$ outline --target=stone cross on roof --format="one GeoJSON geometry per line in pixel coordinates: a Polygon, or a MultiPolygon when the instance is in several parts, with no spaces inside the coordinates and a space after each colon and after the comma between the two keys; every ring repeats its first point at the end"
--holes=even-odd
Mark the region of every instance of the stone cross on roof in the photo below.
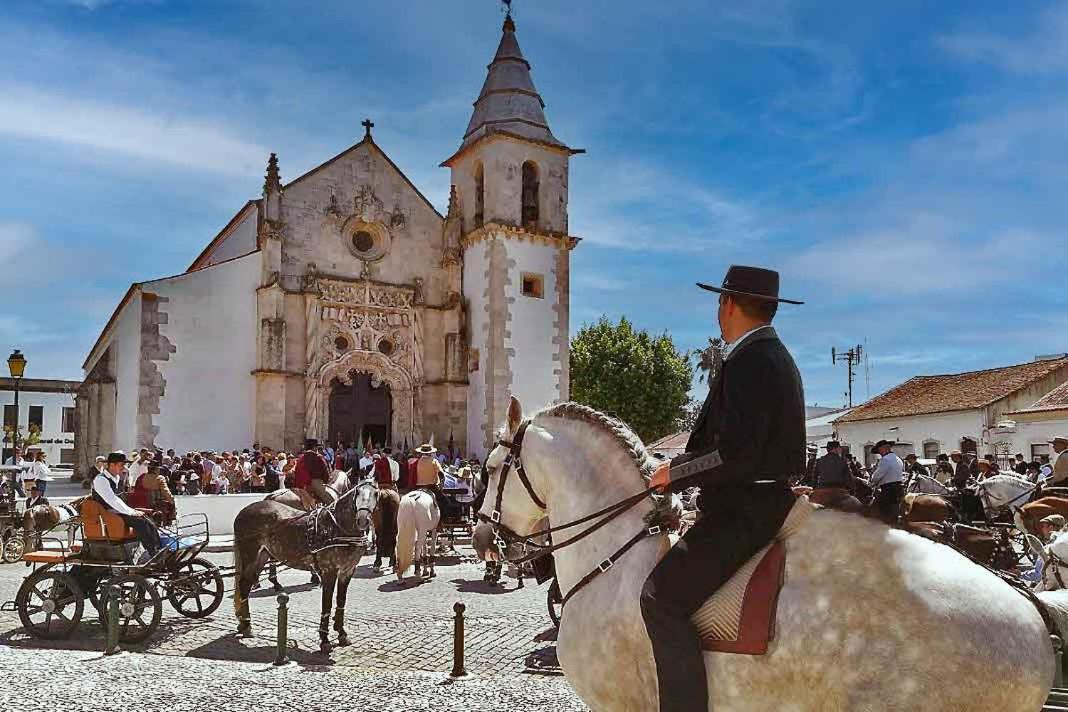
{"type": "Polygon", "coordinates": [[[360,124],[365,127],[365,139],[371,139],[371,129],[376,125],[368,118],[367,118],[360,124]]]}

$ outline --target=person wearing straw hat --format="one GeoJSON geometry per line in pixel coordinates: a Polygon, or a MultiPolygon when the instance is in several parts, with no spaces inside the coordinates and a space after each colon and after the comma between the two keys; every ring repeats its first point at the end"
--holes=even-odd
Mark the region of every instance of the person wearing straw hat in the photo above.
{"type": "Polygon", "coordinates": [[[805,407],[801,378],[793,358],[771,325],[780,303],[802,304],[779,296],[779,273],[769,269],[734,265],[729,268],[720,287],[699,283],[698,287],[718,294],[717,321],[725,343],[722,365],[709,386],[709,393],[695,423],[684,454],[656,469],[649,487],[663,491],[699,484],[702,490],[696,504],[703,514],[676,545],[662,558],[644,584],[638,601],[652,647],[658,680],[659,708],[662,712],[708,712],[709,692],[701,644],[691,619],[692,614],[746,562],[773,539],[796,501],[788,481],[806,471],[805,407]]]}
{"type": "Polygon", "coordinates": [[[1045,486],[1063,486],[1068,485],[1068,437],[1058,436],[1053,438],[1050,442],[1054,455],[1051,460],[1052,473],[1045,486]]]}
{"type": "Polygon", "coordinates": [[[416,473],[413,487],[437,487],[442,470],[440,463],[436,458],[437,450],[431,441],[423,444],[414,451],[419,457],[416,466],[416,473]]]}

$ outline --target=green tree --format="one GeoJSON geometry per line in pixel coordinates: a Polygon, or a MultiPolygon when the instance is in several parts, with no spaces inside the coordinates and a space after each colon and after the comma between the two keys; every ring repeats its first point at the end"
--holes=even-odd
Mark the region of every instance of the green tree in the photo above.
{"type": "Polygon", "coordinates": [[[596,323],[583,326],[571,343],[571,397],[576,401],[612,414],[626,422],[647,443],[671,433],[685,415],[693,373],[688,354],[678,351],[668,333],[654,336],[643,330],[636,330],[624,316],[616,325],[603,316],[596,323]]]}

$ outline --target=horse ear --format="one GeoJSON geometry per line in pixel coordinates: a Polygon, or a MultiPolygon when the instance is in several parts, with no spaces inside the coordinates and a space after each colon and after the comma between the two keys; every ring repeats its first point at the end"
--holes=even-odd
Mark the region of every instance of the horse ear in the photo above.
{"type": "Polygon", "coordinates": [[[523,414],[522,407],[519,400],[513,394],[510,399],[508,414],[507,426],[509,433],[515,433],[518,429],[523,420],[523,414]]]}

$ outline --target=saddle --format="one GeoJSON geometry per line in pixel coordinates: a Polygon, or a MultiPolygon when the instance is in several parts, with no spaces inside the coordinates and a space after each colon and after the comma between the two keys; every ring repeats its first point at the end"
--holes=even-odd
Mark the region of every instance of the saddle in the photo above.
{"type": "Polygon", "coordinates": [[[797,498],[775,539],[751,558],[691,616],[702,640],[702,648],[707,651],[754,655],[764,655],[767,651],[769,642],[774,639],[778,598],[785,579],[786,543],[807,521],[812,512],[818,509],[805,495],[797,498]]]}

